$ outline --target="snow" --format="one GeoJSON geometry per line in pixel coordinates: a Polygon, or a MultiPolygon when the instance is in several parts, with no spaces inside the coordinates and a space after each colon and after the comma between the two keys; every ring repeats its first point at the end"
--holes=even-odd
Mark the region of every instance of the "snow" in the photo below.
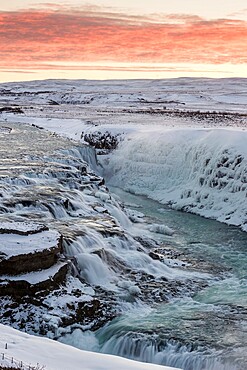
{"type": "MultiPolygon", "coordinates": [[[[1,84],[1,88],[5,91],[0,98],[0,102],[12,101],[14,103],[22,101],[23,104],[37,104],[41,110],[43,105],[49,105],[50,101],[52,100],[63,106],[70,104],[76,110],[77,106],[81,105],[87,109],[94,108],[94,110],[89,117],[85,116],[85,121],[94,119],[95,115],[95,107],[126,107],[151,104],[152,102],[158,105],[169,107],[181,107],[185,106],[188,109],[246,111],[247,94],[246,85],[246,79],[242,78],[217,79],[197,78],[177,78],[179,79],[157,80],[115,80],[109,81],[65,80],[55,80],[9,83],[1,84]]],[[[59,110],[60,106],[48,106],[55,110],[59,110]]]]}
{"type": "MultiPolygon", "coordinates": [[[[137,194],[145,195],[163,204],[168,204],[175,209],[194,213],[223,222],[238,226],[247,231],[246,185],[247,179],[246,169],[247,153],[246,111],[247,103],[246,79],[181,79],[170,80],[142,81],[51,81],[11,84],[3,84],[1,88],[10,89],[11,94],[2,96],[3,101],[14,99],[14,93],[29,91],[28,96],[18,95],[20,102],[27,105],[25,115],[1,114],[4,120],[12,122],[23,122],[36,125],[70,138],[83,141],[82,134],[110,133],[118,138],[120,147],[107,156],[99,156],[104,172],[93,160],[90,164],[106,178],[109,184],[137,194]],[[222,115],[197,116],[183,112],[218,112],[222,115]],[[53,99],[61,105],[47,108],[43,105],[53,99]],[[30,103],[37,104],[36,109],[27,109],[30,103]],[[164,115],[164,104],[168,114],[164,115]],[[159,114],[152,114],[157,108],[159,114]]],[[[108,209],[124,228],[131,227],[128,219],[115,208],[111,210],[110,203],[108,209]]],[[[106,203],[111,196],[106,193],[96,192],[95,196],[106,203]]],[[[103,207],[94,209],[99,212],[105,212],[103,207]]]]}
{"type": "Polygon", "coordinates": [[[247,231],[247,185],[247,131],[240,129],[198,129],[194,128],[184,129],[165,129],[157,126],[153,128],[136,128],[136,133],[128,136],[119,146],[117,150],[112,152],[103,162],[105,169],[105,177],[110,184],[134,193],[145,195],[164,204],[168,204],[175,209],[187,211],[234,225],[241,226],[243,230],[247,231]]]}
{"type": "Polygon", "coordinates": [[[44,230],[45,226],[41,224],[29,222],[24,222],[26,221],[20,222],[13,222],[1,221],[0,224],[0,232],[2,231],[10,233],[28,233],[26,234],[33,233],[37,233],[43,230],[44,230]]]}
{"type": "Polygon", "coordinates": [[[6,275],[1,275],[0,280],[1,281],[2,280],[15,281],[22,280],[26,281],[31,284],[37,284],[44,281],[51,279],[61,268],[67,264],[68,263],[62,262],[58,262],[58,263],[54,265],[48,269],[37,271],[19,275],[12,276],[6,275]]]}
{"type": "Polygon", "coordinates": [[[32,253],[36,251],[41,251],[55,247],[57,248],[60,235],[57,231],[53,230],[47,230],[41,232],[37,234],[24,235],[12,234],[1,234],[1,244],[0,248],[1,252],[5,254],[9,258],[12,256],[14,256],[32,253]]]}
{"type": "Polygon", "coordinates": [[[0,342],[1,354],[0,365],[10,365],[12,357],[20,364],[21,360],[26,367],[24,370],[28,369],[28,365],[30,364],[34,367],[37,363],[41,366],[45,366],[45,369],[50,370],[66,370],[70,369],[77,370],[105,370],[128,370],[146,370],[168,370],[173,368],[137,362],[110,355],[106,355],[83,351],[67,345],[45,338],[32,336],[4,325],[0,324],[0,342]],[[2,360],[3,352],[6,356],[6,360],[2,360]],[[7,342],[7,350],[5,348],[7,342]]]}

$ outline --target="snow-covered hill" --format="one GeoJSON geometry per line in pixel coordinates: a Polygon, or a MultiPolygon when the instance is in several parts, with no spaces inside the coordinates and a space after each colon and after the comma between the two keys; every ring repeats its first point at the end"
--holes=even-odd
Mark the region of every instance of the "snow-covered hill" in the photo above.
{"type": "Polygon", "coordinates": [[[11,366],[13,357],[14,366],[22,365],[21,368],[27,370],[33,367],[37,367],[37,369],[52,370],[117,370],[172,370],[173,368],[137,362],[114,356],[99,354],[79,350],[73,347],[48,339],[29,335],[4,325],[0,324],[0,345],[1,351],[0,366],[11,366]]]}

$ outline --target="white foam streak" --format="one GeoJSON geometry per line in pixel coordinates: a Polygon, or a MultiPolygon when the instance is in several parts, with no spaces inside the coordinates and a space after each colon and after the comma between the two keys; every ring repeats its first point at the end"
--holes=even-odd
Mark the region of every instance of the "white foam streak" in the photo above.
{"type": "Polygon", "coordinates": [[[113,274],[104,263],[98,256],[93,254],[84,253],[82,254],[77,254],[76,258],[81,270],[81,276],[90,284],[99,285],[103,285],[103,286],[107,285],[111,283],[113,279],[113,274]]]}
{"type": "Polygon", "coordinates": [[[132,225],[131,221],[130,220],[125,213],[121,210],[119,206],[117,208],[114,204],[114,206],[111,204],[107,204],[107,208],[112,216],[115,218],[124,229],[129,229],[132,225]]]}

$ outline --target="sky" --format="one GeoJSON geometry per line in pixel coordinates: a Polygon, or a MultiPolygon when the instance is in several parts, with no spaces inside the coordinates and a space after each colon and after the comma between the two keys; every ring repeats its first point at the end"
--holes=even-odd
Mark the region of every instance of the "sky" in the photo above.
{"type": "Polygon", "coordinates": [[[84,79],[137,78],[208,77],[247,77],[247,0],[96,0],[92,1],[74,0],[46,0],[0,0],[0,82],[55,78],[80,78],[84,79]]]}

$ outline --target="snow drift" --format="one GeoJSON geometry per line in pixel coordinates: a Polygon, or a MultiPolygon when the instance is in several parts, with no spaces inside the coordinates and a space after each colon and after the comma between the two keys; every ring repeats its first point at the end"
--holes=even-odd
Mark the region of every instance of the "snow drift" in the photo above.
{"type": "Polygon", "coordinates": [[[149,364],[146,364],[113,356],[93,353],[80,350],[46,338],[35,337],[0,324],[0,339],[1,353],[0,366],[10,366],[13,360],[15,365],[21,364],[22,369],[28,369],[37,363],[37,368],[51,370],[66,370],[71,369],[75,370],[79,369],[90,370],[104,370],[116,369],[123,370],[125,369],[132,370],[138,369],[143,370],[147,369],[152,370],[172,370],[172,368],[149,364]]]}

